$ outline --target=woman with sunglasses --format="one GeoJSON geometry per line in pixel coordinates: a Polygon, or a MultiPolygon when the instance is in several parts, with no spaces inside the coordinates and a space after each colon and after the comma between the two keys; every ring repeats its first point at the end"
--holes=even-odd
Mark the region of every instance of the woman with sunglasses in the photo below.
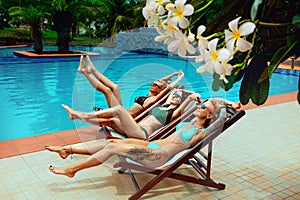
{"type": "Polygon", "coordinates": [[[91,124],[96,125],[103,125],[111,127],[119,133],[131,138],[147,139],[150,134],[167,124],[174,119],[180,116],[182,110],[183,110],[193,101],[200,97],[200,95],[196,93],[189,93],[189,95],[186,91],[179,89],[175,89],[171,94],[163,106],[153,108],[150,114],[137,123],[132,117],[128,111],[124,109],[124,107],[120,105],[115,106],[111,108],[90,113],[76,111],[67,106],[63,104],[62,106],[68,113],[71,120],[78,119],[91,124]]]}
{"type": "MultiPolygon", "coordinates": [[[[84,59],[82,55],[80,59],[80,64],[78,68],[78,72],[84,75],[96,90],[103,93],[106,99],[109,108],[118,105],[122,105],[122,102],[120,92],[118,85],[114,83],[97,70],[94,66],[88,55],[86,56],[87,66],[85,66],[84,59]]],[[[155,103],[165,95],[178,84],[178,83],[182,78],[184,74],[180,71],[171,74],[171,75],[162,78],[152,83],[150,87],[149,92],[146,96],[142,96],[136,97],[134,103],[128,110],[128,111],[134,118],[140,114],[146,109],[155,103]],[[168,84],[167,83],[173,76],[179,76],[175,81],[168,84]]],[[[94,110],[101,110],[94,106],[94,110]]]]}
{"type": "MultiPolygon", "coordinates": [[[[194,113],[195,118],[188,122],[184,123],[181,127],[177,127],[176,131],[168,137],[150,142],[146,140],[132,139],[114,139],[91,141],[84,144],[82,143],[64,146],[52,146],[46,147],[47,150],[58,153],[61,158],[65,159],[71,154],[75,153],[77,154],[92,155],[83,161],[64,167],[56,167],[50,166],[49,169],[52,173],[73,177],[78,171],[103,164],[111,157],[114,155],[123,156],[131,159],[134,161],[149,167],[155,167],[160,166],[168,161],[172,157],[179,152],[188,148],[192,147],[200,141],[214,130],[221,127],[224,123],[226,119],[226,107],[221,104],[217,103],[213,100],[209,100],[203,104],[198,106],[196,111],[194,113]]],[[[197,95],[193,93],[192,97],[197,97],[197,95]]]]}

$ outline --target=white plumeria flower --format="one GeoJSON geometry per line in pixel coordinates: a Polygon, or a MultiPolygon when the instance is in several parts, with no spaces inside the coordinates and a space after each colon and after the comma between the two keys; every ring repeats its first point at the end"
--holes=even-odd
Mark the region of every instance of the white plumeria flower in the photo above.
{"type": "Polygon", "coordinates": [[[159,35],[155,37],[155,41],[157,42],[161,42],[164,41],[164,44],[168,44],[171,40],[172,39],[174,38],[174,32],[179,31],[178,27],[170,25],[163,25],[163,29],[159,29],[157,26],[156,29],[159,34],[159,35]]]}
{"type": "MultiPolygon", "coordinates": [[[[208,51],[205,51],[204,56],[205,64],[204,66],[200,66],[197,70],[197,73],[203,73],[207,71],[208,72],[212,74],[214,72],[215,72],[220,75],[225,75],[223,74],[227,73],[225,69],[222,64],[225,64],[225,67],[227,67],[227,62],[231,57],[230,51],[228,49],[224,48],[217,50],[217,48],[218,38],[215,38],[208,43],[208,51]]],[[[230,67],[231,66],[228,66],[228,70],[230,67]]]]}
{"type": "Polygon", "coordinates": [[[169,4],[167,6],[167,10],[169,10],[168,18],[168,22],[171,24],[175,25],[179,24],[179,27],[184,29],[188,27],[189,26],[189,22],[187,18],[184,16],[189,16],[193,14],[194,10],[194,7],[190,4],[184,5],[186,2],[186,0],[176,0],[175,3],[175,5],[169,4]]]}
{"type": "Polygon", "coordinates": [[[151,16],[156,15],[156,10],[158,3],[157,5],[156,0],[148,0],[145,7],[142,9],[142,13],[145,19],[148,20],[151,16]]]}
{"type": "Polygon", "coordinates": [[[223,82],[228,83],[228,80],[226,79],[226,75],[230,75],[233,69],[233,66],[227,62],[232,58],[229,50],[226,51],[228,52],[224,52],[224,56],[222,56],[219,60],[221,64],[221,65],[223,68],[223,70],[219,72],[220,78],[218,79],[225,81],[223,82]]]}
{"type": "Polygon", "coordinates": [[[228,25],[231,31],[227,30],[225,30],[225,39],[227,48],[229,48],[232,53],[236,42],[236,46],[239,51],[244,52],[245,52],[251,49],[253,45],[249,42],[241,37],[251,34],[254,30],[255,28],[255,24],[251,22],[247,22],[243,23],[238,29],[238,21],[239,21],[241,17],[239,17],[234,20],[230,21],[228,25]]]}
{"type": "Polygon", "coordinates": [[[184,35],[181,31],[177,31],[173,33],[175,37],[169,44],[168,47],[168,51],[173,52],[175,52],[178,48],[178,55],[185,58],[187,50],[190,54],[194,54],[195,52],[195,48],[189,43],[188,39],[185,34],[184,35]]]}

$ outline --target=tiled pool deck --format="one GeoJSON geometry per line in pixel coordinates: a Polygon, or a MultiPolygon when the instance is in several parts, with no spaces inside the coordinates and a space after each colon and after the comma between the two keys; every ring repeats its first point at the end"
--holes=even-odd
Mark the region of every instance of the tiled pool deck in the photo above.
{"type": "MultiPolygon", "coordinates": [[[[141,199],[234,199],[300,199],[300,161],[299,157],[300,147],[300,131],[299,127],[300,113],[300,108],[296,100],[297,92],[269,97],[268,101],[264,106],[260,107],[249,105],[245,106],[246,116],[220,136],[216,141],[214,147],[212,176],[215,181],[225,183],[227,188],[222,191],[170,179],[166,179],[145,195],[141,199]]],[[[45,145],[61,145],[96,139],[97,127],[91,127],[84,129],[67,131],[40,136],[8,141],[0,143],[0,199],[6,200],[13,199],[19,200],[72,199],[126,199],[135,191],[128,174],[119,174],[112,166],[113,160],[107,164],[80,172],[72,179],[52,174],[48,170],[49,165],[62,166],[82,160],[85,156],[74,156],[65,160],[60,159],[58,155],[43,150],[45,145]]],[[[138,178],[140,182],[152,175],[139,174],[138,178]]],[[[189,173],[193,173],[187,166],[179,169],[189,173]]]]}

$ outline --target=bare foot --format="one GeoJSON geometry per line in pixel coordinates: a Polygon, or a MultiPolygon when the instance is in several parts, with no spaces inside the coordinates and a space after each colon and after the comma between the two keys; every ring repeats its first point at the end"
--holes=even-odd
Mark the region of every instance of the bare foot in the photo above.
{"type": "Polygon", "coordinates": [[[91,70],[93,71],[97,70],[96,69],[93,64],[88,55],[86,55],[87,67],[87,68],[90,72],[91,70]]]}
{"type": "Polygon", "coordinates": [[[55,173],[55,174],[68,176],[70,178],[74,177],[75,173],[76,172],[72,172],[69,167],[63,167],[59,168],[51,166],[50,165],[49,170],[54,173],[55,173]]]}
{"type": "Polygon", "coordinates": [[[80,63],[77,71],[80,73],[85,74],[86,73],[90,73],[90,70],[89,69],[85,67],[84,58],[82,54],[80,58],[80,63]]]}
{"type": "Polygon", "coordinates": [[[62,107],[68,112],[70,120],[74,120],[75,118],[75,114],[73,109],[68,106],[64,104],[62,104],[62,107]]]}
{"type": "Polygon", "coordinates": [[[71,146],[70,148],[69,148],[61,146],[46,146],[45,149],[51,152],[55,152],[59,154],[59,155],[62,159],[66,159],[70,154],[72,154],[71,146]]]}

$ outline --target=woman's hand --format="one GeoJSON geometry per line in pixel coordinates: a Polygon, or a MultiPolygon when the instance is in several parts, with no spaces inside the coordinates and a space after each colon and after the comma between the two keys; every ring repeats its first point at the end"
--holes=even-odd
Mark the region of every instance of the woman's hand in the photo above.
{"type": "Polygon", "coordinates": [[[191,101],[194,100],[198,100],[200,102],[201,97],[199,93],[191,93],[193,94],[189,95],[189,97],[191,101]]]}
{"type": "Polygon", "coordinates": [[[184,74],[183,71],[180,70],[178,73],[178,78],[183,78],[184,74]]]}

